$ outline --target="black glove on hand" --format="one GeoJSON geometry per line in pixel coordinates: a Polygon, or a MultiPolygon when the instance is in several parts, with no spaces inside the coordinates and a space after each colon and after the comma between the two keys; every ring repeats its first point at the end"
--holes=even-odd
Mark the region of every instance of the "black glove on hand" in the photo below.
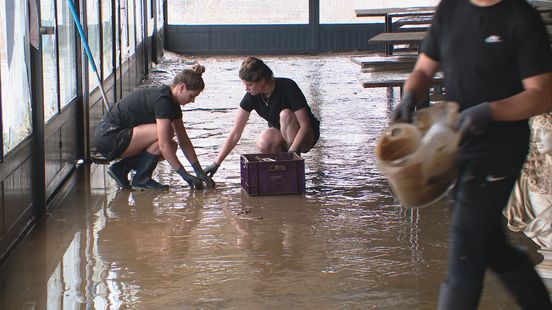
{"type": "Polygon", "coordinates": [[[479,135],[485,132],[488,125],[492,120],[492,111],[489,102],[484,102],[466,109],[461,112],[459,121],[457,129],[465,135],[479,135]]]}
{"type": "Polygon", "coordinates": [[[203,189],[203,183],[201,179],[188,173],[185,169],[184,167],[180,167],[177,171],[177,172],[188,184],[192,189],[203,189]]]}
{"type": "Polygon", "coordinates": [[[215,188],[215,183],[212,179],[211,177],[207,176],[207,175],[203,170],[198,160],[196,162],[192,164],[192,166],[195,172],[197,177],[202,181],[205,182],[207,189],[210,189],[215,188]]]}
{"type": "Polygon", "coordinates": [[[214,174],[215,174],[219,167],[219,166],[220,165],[215,162],[213,162],[213,163],[207,166],[204,170],[204,171],[208,176],[212,178],[214,174]]]}
{"type": "Polygon", "coordinates": [[[395,108],[391,114],[391,123],[400,122],[405,122],[409,123],[412,122],[412,114],[416,106],[414,95],[412,92],[406,92],[402,97],[399,105],[395,108]]]}

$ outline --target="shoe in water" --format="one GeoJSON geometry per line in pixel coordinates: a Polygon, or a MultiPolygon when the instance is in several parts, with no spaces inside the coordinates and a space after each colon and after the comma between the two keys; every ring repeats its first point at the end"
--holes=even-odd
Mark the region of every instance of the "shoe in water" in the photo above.
{"type": "Polygon", "coordinates": [[[115,180],[119,187],[123,188],[127,188],[130,187],[130,183],[127,176],[128,174],[128,170],[125,174],[125,169],[122,165],[118,165],[118,163],[114,163],[107,168],[107,172],[111,178],[112,177],[115,180]]]}
{"type": "Polygon", "coordinates": [[[141,183],[135,182],[132,183],[132,189],[135,190],[165,190],[169,188],[169,186],[168,185],[160,184],[160,183],[153,180],[154,179],[150,179],[145,182],[141,183]]]}

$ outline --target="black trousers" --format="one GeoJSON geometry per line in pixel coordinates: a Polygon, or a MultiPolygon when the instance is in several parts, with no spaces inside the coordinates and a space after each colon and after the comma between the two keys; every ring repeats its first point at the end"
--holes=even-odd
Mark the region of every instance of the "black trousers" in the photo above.
{"type": "MultiPolygon", "coordinates": [[[[508,202],[511,192],[525,160],[525,155],[511,158],[480,160],[465,160],[459,162],[458,177],[455,194],[455,202],[449,236],[448,278],[446,284],[452,287],[459,287],[464,289],[457,291],[468,292],[465,297],[473,299],[473,304],[477,304],[481,293],[485,271],[489,269],[497,273],[502,281],[500,274],[508,274],[513,272],[521,275],[537,287],[543,287],[542,281],[535,271],[529,258],[519,250],[513,247],[507,239],[502,212],[508,202]]],[[[524,294],[516,292],[511,292],[515,295],[524,294]]],[[[546,300],[549,296],[541,296],[546,300]]]]}

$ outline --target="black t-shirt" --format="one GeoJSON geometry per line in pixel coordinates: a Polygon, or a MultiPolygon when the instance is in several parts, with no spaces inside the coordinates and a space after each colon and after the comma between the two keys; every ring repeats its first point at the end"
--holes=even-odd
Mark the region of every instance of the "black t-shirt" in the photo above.
{"type": "Polygon", "coordinates": [[[180,105],[174,100],[169,86],[164,85],[154,88],[143,88],[135,90],[115,104],[105,116],[105,121],[124,128],[132,128],[139,125],[155,123],[157,119],[170,119],[171,121],[182,117],[182,113],[180,105]]]}
{"type": "Polygon", "coordinates": [[[308,104],[304,95],[298,86],[293,80],[286,78],[275,78],[275,87],[273,92],[269,98],[262,98],[260,93],[254,96],[248,93],[246,93],[239,106],[250,113],[253,109],[264,119],[268,121],[269,126],[280,129],[280,120],[279,115],[282,110],[287,109],[295,111],[306,108],[309,114],[312,127],[318,126],[319,122],[313,114],[308,104]]]}
{"type": "MultiPolygon", "coordinates": [[[[439,5],[435,14],[433,23],[422,45],[422,52],[431,58],[441,63],[445,77],[446,99],[459,103],[462,110],[486,101],[492,101],[506,98],[524,91],[522,79],[552,71],[552,57],[548,35],[539,14],[525,0],[505,0],[488,7],[479,7],[466,0],[442,0],[439,5]]],[[[529,129],[527,120],[513,122],[493,122],[482,136],[470,136],[462,147],[461,158],[472,158],[492,156],[522,155],[527,152],[529,139],[529,129]]]]}

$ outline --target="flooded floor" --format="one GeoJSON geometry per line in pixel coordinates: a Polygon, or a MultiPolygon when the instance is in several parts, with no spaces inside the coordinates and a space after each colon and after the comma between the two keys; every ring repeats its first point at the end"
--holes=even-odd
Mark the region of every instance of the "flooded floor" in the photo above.
{"type": "MultiPolygon", "coordinates": [[[[168,191],[152,192],[118,191],[102,165],[82,166],[71,182],[74,186],[25,239],[0,268],[1,308],[11,309],[435,309],[439,286],[446,276],[447,234],[450,209],[445,201],[417,211],[398,207],[376,165],[373,150],[377,136],[387,126],[389,113],[398,100],[398,90],[362,88],[357,78],[359,66],[350,61],[351,55],[328,55],[313,56],[263,57],[276,75],[290,77],[298,83],[321,122],[321,139],[313,150],[305,155],[306,195],[250,196],[240,189],[239,154],[255,152],[255,138],[266,125],[254,112],[239,144],[224,162],[214,178],[218,188],[208,191],[190,191],[165,162],[159,165],[154,176],[173,187],[168,191]]],[[[195,59],[205,66],[206,90],[184,110],[184,123],[204,167],[214,159],[232,124],[233,114],[245,92],[237,72],[243,57],[210,57],[195,59]]],[[[486,279],[480,309],[518,309],[513,300],[490,273],[486,279]]],[[[165,61],[156,67],[144,86],[167,83],[189,58],[167,54],[165,61]]],[[[536,246],[519,234],[511,234],[515,243],[527,247],[537,263],[536,246]]]]}

